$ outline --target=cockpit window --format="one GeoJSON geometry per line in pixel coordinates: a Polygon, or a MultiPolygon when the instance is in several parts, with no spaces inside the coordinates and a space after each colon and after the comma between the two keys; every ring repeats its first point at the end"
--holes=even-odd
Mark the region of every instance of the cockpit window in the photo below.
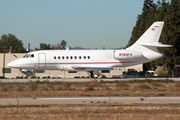
{"type": "Polygon", "coordinates": [[[31,56],[33,59],[34,55],[35,54],[31,54],[30,58],[31,56]]]}
{"type": "Polygon", "coordinates": [[[34,54],[25,54],[27,55],[23,56],[23,58],[34,58],[34,54]]]}
{"type": "Polygon", "coordinates": [[[28,58],[30,57],[30,54],[29,54],[25,57],[28,58]]]}
{"type": "Polygon", "coordinates": [[[23,58],[27,58],[25,57],[29,54],[25,54],[27,55],[23,56],[23,58]]]}

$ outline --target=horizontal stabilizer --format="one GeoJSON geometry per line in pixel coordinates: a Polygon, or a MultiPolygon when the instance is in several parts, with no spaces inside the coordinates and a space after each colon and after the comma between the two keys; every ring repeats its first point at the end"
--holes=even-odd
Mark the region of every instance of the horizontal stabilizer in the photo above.
{"type": "Polygon", "coordinates": [[[172,45],[168,45],[157,42],[152,42],[154,43],[140,43],[140,45],[146,46],[159,47],[172,47],[172,45]]]}

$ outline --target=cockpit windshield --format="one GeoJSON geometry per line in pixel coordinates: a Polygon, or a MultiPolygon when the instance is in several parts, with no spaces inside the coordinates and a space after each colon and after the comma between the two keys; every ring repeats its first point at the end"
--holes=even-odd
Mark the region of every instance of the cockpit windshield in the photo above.
{"type": "Polygon", "coordinates": [[[34,54],[25,54],[27,55],[23,56],[23,58],[34,58],[34,54]]]}
{"type": "Polygon", "coordinates": [[[25,57],[29,54],[25,54],[27,55],[23,56],[23,58],[27,58],[25,57]]]}

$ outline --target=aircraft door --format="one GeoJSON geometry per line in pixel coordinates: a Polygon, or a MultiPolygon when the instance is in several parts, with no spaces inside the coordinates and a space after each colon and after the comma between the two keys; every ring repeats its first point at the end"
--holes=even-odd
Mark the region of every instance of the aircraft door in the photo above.
{"type": "Polygon", "coordinates": [[[38,67],[41,68],[46,68],[46,54],[44,53],[39,53],[38,58],[38,67]]]}

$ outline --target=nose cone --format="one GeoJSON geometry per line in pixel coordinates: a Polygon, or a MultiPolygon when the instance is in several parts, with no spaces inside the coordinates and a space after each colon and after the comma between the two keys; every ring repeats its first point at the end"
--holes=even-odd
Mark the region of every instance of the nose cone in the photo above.
{"type": "Polygon", "coordinates": [[[19,66],[20,62],[18,60],[14,60],[16,61],[13,61],[7,64],[8,67],[15,68],[19,68],[19,66]]]}
{"type": "Polygon", "coordinates": [[[8,62],[7,66],[13,68],[16,66],[14,61],[13,61],[9,63],[8,62]]]}

